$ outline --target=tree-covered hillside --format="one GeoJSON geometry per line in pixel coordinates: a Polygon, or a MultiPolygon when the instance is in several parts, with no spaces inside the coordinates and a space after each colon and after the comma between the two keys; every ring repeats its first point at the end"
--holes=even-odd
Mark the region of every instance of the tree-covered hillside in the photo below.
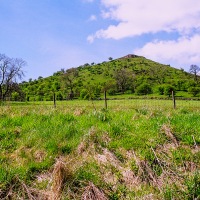
{"type": "MultiPolygon", "coordinates": [[[[122,94],[143,95],[150,94],[154,96],[165,96],[170,95],[171,90],[176,91],[177,96],[191,97],[199,95],[199,77],[184,71],[183,69],[176,69],[168,65],[164,65],[145,58],[140,56],[132,55],[128,55],[118,59],[109,58],[109,61],[97,64],[93,63],[89,64],[87,63],[76,68],[66,69],[68,70],[62,69],[51,76],[46,78],[40,77],[36,80],[29,80],[28,82],[24,82],[20,84],[21,91],[23,92],[25,100],[29,101],[48,100],[52,100],[54,92],[58,100],[77,98],[85,99],[94,98],[100,98],[105,90],[107,91],[108,95],[118,95],[122,94]]],[[[17,91],[12,94],[12,100],[17,100],[21,97],[17,91]]]]}

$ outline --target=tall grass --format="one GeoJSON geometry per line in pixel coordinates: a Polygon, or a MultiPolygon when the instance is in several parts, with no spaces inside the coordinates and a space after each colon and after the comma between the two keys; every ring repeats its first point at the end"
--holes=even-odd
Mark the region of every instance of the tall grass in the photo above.
{"type": "MultiPolygon", "coordinates": [[[[199,180],[199,176],[192,173],[199,170],[200,160],[199,146],[200,140],[200,129],[199,125],[200,117],[199,101],[193,109],[190,102],[183,102],[184,106],[173,111],[171,102],[167,101],[161,105],[161,101],[154,101],[146,100],[142,102],[135,100],[117,100],[108,102],[109,110],[103,109],[103,101],[94,101],[95,110],[90,101],[78,101],[58,102],[56,109],[50,102],[46,102],[42,106],[41,103],[18,103],[7,105],[0,107],[0,197],[7,195],[10,188],[16,191],[20,188],[15,184],[18,179],[24,183],[31,187],[42,187],[35,183],[36,177],[42,173],[49,173],[57,158],[67,158],[71,157],[74,161],[72,172],[74,182],[68,183],[63,187],[67,196],[67,185],[72,188],[72,192],[76,193],[75,187],[82,188],[86,187],[88,182],[94,180],[93,183],[103,188],[107,191],[107,195],[112,199],[117,199],[117,195],[123,193],[124,198],[141,196],[145,194],[142,189],[134,190],[128,190],[126,185],[119,182],[116,190],[109,190],[109,186],[104,182],[101,175],[103,167],[98,165],[94,159],[89,157],[97,153],[102,154],[102,148],[106,148],[115,155],[121,166],[128,164],[135,174],[139,176],[139,172],[144,164],[150,166],[157,176],[161,176],[164,170],[162,165],[158,164],[158,160],[164,159],[172,169],[182,169],[187,176],[184,191],[180,194],[188,196],[191,190],[196,196],[199,190],[198,186],[193,187],[192,182],[196,184],[199,180]],[[88,153],[89,160],[85,162],[83,157],[79,158],[76,154],[79,144],[84,141],[87,141],[87,148],[95,146],[97,152],[92,154],[88,153]],[[169,128],[180,146],[167,149],[165,146],[174,142],[163,132],[163,125],[169,128]],[[134,151],[137,158],[141,161],[139,165],[132,158],[127,159],[126,153],[134,151]],[[193,169],[187,170],[189,165],[193,165],[193,169]]],[[[168,185],[162,192],[153,186],[143,185],[140,187],[146,187],[146,191],[154,194],[160,197],[168,199],[173,196],[173,192],[177,186],[172,187],[168,185]]],[[[121,179],[120,170],[116,166],[112,169],[117,179],[121,179]]]]}

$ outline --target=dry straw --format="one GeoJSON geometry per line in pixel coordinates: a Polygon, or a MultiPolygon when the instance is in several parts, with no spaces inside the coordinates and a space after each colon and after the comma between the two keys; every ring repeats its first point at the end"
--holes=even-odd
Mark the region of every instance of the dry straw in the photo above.
{"type": "Polygon", "coordinates": [[[91,182],[89,182],[89,184],[85,189],[83,194],[82,195],[81,200],[107,200],[109,199],[105,196],[104,192],[99,189],[91,182]]]}

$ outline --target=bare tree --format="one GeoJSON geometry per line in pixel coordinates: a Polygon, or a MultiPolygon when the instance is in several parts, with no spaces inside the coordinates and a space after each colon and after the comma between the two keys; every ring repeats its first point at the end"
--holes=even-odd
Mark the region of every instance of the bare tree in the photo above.
{"type": "Polygon", "coordinates": [[[200,73],[200,67],[196,65],[191,65],[189,71],[190,73],[194,74],[194,80],[197,81],[197,75],[199,71],[200,73]]]}
{"type": "Polygon", "coordinates": [[[0,99],[1,101],[5,100],[6,95],[7,95],[11,92],[13,84],[14,84],[19,80],[21,80],[24,75],[23,69],[22,69],[26,64],[27,63],[23,60],[18,58],[10,58],[7,56],[3,54],[0,54],[0,99]]]}

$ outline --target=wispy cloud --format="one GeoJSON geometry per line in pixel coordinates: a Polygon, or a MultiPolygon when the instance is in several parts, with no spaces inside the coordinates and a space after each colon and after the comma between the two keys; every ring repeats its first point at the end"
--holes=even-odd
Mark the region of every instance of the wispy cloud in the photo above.
{"type": "Polygon", "coordinates": [[[91,15],[89,19],[89,21],[96,21],[97,19],[96,15],[91,15]]]}

